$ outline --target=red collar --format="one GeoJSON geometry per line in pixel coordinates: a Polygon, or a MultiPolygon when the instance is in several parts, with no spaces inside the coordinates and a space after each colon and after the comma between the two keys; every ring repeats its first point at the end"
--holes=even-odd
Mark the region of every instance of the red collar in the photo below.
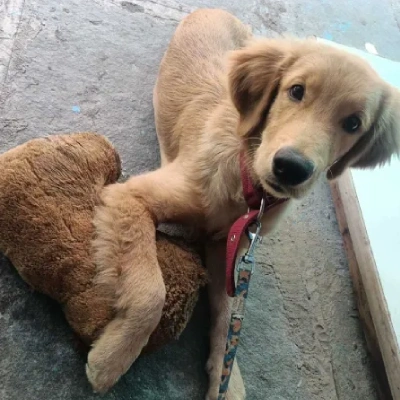
{"type": "Polygon", "coordinates": [[[247,167],[245,157],[243,151],[240,154],[240,170],[242,186],[244,198],[250,210],[251,209],[259,209],[261,204],[262,199],[266,193],[261,186],[255,187],[252,180],[247,167]]]}
{"type": "Polygon", "coordinates": [[[247,213],[235,221],[230,230],[227,241],[226,266],[226,288],[228,295],[232,297],[235,291],[235,278],[234,274],[237,255],[241,237],[249,226],[254,223],[257,218],[261,204],[263,198],[265,202],[265,206],[264,213],[279,204],[281,204],[288,199],[278,199],[264,191],[261,186],[255,186],[247,168],[243,152],[240,153],[240,169],[243,192],[245,199],[249,209],[247,213]]]}

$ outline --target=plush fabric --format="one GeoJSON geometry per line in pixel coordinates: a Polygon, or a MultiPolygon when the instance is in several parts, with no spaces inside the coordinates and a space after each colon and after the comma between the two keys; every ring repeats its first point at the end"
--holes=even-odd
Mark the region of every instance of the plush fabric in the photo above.
{"type": "MultiPolygon", "coordinates": [[[[0,157],[0,249],[11,261],[22,278],[34,289],[51,297],[60,303],[72,328],[85,343],[90,344],[113,317],[112,301],[99,288],[94,282],[96,268],[91,255],[91,243],[94,233],[92,221],[95,208],[99,201],[99,194],[103,187],[118,180],[121,170],[120,159],[115,149],[103,136],[89,133],[54,136],[32,140],[7,152],[0,157]]],[[[194,250],[162,233],[157,233],[158,258],[167,290],[167,296],[162,318],[159,325],[153,333],[145,350],[151,350],[178,337],[186,325],[198,298],[199,288],[206,283],[206,275],[199,256],[194,250]]]]}

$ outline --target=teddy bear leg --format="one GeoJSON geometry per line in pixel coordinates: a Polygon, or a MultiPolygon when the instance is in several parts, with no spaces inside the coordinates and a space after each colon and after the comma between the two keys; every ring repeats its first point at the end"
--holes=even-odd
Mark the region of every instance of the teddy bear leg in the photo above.
{"type": "MultiPolygon", "coordinates": [[[[207,256],[206,263],[210,278],[208,290],[209,293],[211,312],[210,352],[206,367],[209,377],[209,389],[205,400],[217,400],[220,386],[223,360],[225,352],[225,347],[229,324],[231,300],[226,293],[225,280],[225,260],[226,248],[225,241],[221,241],[216,243],[210,243],[207,247],[207,256]]],[[[229,400],[241,400],[245,399],[245,390],[243,380],[236,359],[233,366],[226,399],[229,400]]]]}

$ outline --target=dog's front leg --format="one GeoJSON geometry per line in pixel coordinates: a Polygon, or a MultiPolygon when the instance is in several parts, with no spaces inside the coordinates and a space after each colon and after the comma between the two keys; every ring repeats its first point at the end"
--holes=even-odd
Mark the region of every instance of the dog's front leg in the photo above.
{"type": "MultiPolygon", "coordinates": [[[[224,358],[226,339],[228,330],[230,315],[231,300],[226,293],[225,267],[226,241],[210,242],[207,247],[207,257],[206,261],[208,270],[210,275],[209,293],[211,312],[210,351],[209,357],[207,363],[207,371],[209,375],[209,389],[207,395],[206,400],[216,400],[218,397],[219,387],[221,379],[223,358],[224,358]]],[[[235,359],[226,399],[229,400],[243,400],[245,397],[245,389],[238,365],[235,359]]]]}
{"type": "Polygon", "coordinates": [[[157,261],[155,231],[157,223],[170,220],[179,221],[188,217],[195,218],[199,210],[195,203],[197,197],[183,175],[180,166],[171,164],[158,170],[144,175],[133,177],[124,183],[111,185],[105,188],[102,194],[102,205],[97,209],[94,220],[96,235],[94,243],[94,257],[98,271],[97,281],[112,297],[116,314],[114,319],[107,325],[99,338],[94,344],[88,356],[87,377],[96,391],[103,392],[107,390],[126,372],[148,342],[149,337],[159,323],[165,299],[165,288],[161,272],[157,261]]]}
{"type": "MultiPolygon", "coordinates": [[[[210,354],[207,364],[207,370],[209,374],[209,388],[207,396],[207,400],[214,400],[218,398],[218,394],[221,377],[223,359],[225,351],[226,340],[229,324],[231,308],[231,299],[226,293],[226,242],[223,240],[218,242],[210,242],[207,247],[207,259],[206,261],[210,276],[209,292],[211,311],[210,354]]],[[[232,369],[229,387],[226,398],[228,400],[241,400],[245,398],[245,389],[238,365],[236,359],[232,369]]],[[[270,233],[276,226],[284,214],[288,211],[290,202],[288,201],[275,207],[266,214],[262,221],[262,230],[263,234],[270,233]]],[[[243,234],[239,248],[239,255],[243,255],[248,246],[247,238],[243,234]]]]}

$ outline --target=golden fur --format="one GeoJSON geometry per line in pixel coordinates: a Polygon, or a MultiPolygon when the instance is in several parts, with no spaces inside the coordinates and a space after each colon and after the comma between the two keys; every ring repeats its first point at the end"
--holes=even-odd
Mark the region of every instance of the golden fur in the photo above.
{"type": "MultiPolygon", "coordinates": [[[[0,187],[0,253],[5,254],[31,289],[46,294],[61,304],[67,321],[87,347],[97,338],[114,316],[113,300],[118,281],[117,270],[108,270],[112,275],[101,276],[107,287],[100,286],[94,279],[97,272],[92,256],[92,239],[94,231],[92,220],[103,186],[117,182],[121,172],[121,164],[119,154],[104,137],[93,133],[77,133],[65,135],[56,135],[31,140],[0,155],[0,166],[2,173],[0,187]]],[[[161,319],[143,351],[151,351],[176,338],[184,329],[198,299],[199,288],[206,284],[207,276],[195,248],[157,231],[156,239],[157,257],[166,288],[166,297],[161,319]]]]}
{"type": "MultiPolygon", "coordinates": [[[[155,224],[166,221],[185,222],[205,231],[210,239],[208,250],[208,267],[211,275],[210,294],[212,317],[211,350],[207,367],[210,383],[207,399],[217,399],[229,310],[229,300],[225,293],[224,239],[232,222],[247,210],[240,186],[239,153],[244,148],[246,161],[253,180],[277,197],[299,198],[307,192],[321,173],[327,172],[328,178],[334,178],[349,166],[372,167],[383,163],[400,150],[399,119],[400,101],[399,93],[382,81],[368,65],[356,57],[313,40],[254,40],[249,29],[233,16],[222,10],[198,10],[187,17],[179,25],[162,61],[154,93],[156,127],[161,149],[162,168],[105,189],[103,195],[104,206],[99,209],[95,223],[97,230],[97,263],[100,271],[121,270],[116,308],[120,316],[118,324],[106,331],[91,351],[88,362],[89,377],[95,389],[104,390],[110,387],[132,364],[160,318],[165,292],[156,258],[154,242],[155,224]],[[279,191],[273,184],[272,160],[277,151],[289,145],[313,162],[314,168],[311,178],[295,187],[281,185],[279,191]],[[362,127],[351,135],[342,129],[343,120],[353,114],[359,115],[362,127]],[[293,84],[304,84],[306,92],[303,101],[294,101],[287,94],[293,84]],[[142,220],[140,233],[133,233],[130,224],[142,220]]],[[[227,399],[244,399],[245,393],[239,370],[236,363],[227,399]]],[[[263,223],[266,233],[273,228],[289,205],[290,201],[268,213],[263,223]]]]}

